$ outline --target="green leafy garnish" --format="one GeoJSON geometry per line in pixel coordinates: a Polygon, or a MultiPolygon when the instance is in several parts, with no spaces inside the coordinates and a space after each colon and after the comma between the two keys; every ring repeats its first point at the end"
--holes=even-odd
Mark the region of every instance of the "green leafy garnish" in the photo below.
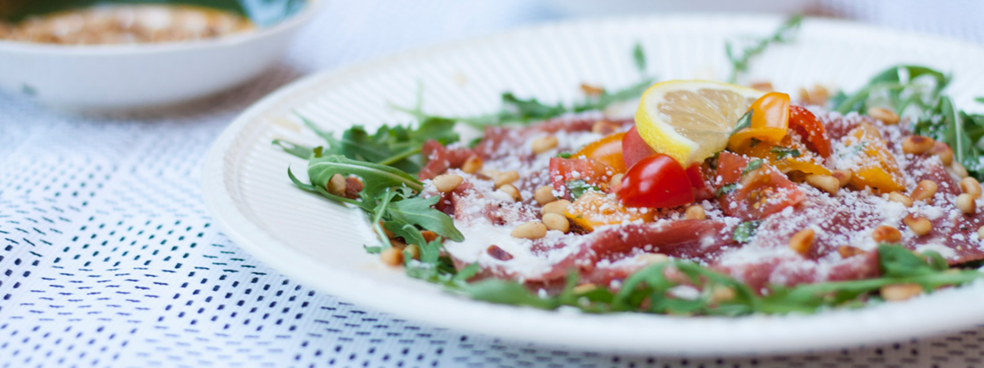
{"type": "Polygon", "coordinates": [[[636,43],[633,48],[633,53],[632,51],[633,59],[634,63],[637,70],[641,73],[645,73],[647,65],[647,63],[644,51],[640,43],[636,43]]]}
{"type": "Polygon", "coordinates": [[[521,284],[513,281],[490,279],[471,284],[456,284],[451,290],[478,299],[495,303],[528,306],[543,309],[555,309],[561,306],[571,306],[589,313],[600,313],[630,311],[666,314],[739,316],[757,313],[775,314],[798,313],[813,313],[825,308],[863,306],[863,299],[876,295],[882,286],[911,283],[917,284],[928,290],[940,287],[960,285],[983,278],[984,274],[975,270],[951,270],[938,255],[929,251],[920,256],[899,245],[878,245],[879,264],[883,276],[870,279],[806,284],[793,287],[769,286],[760,296],[743,283],[694,263],[685,261],[669,261],[652,265],[637,271],[624,280],[616,294],[604,287],[575,289],[579,282],[576,273],[571,273],[562,292],[556,296],[541,297],[531,292],[521,284]],[[667,277],[669,267],[684,275],[689,282],[685,287],[694,291],[691,297],[674,296],[673,290],[682,286],[679,282],[667,277]]]}
{"type": "Polygon", "coordinates": [[[731,42],[726,43],[725,51],[728,58],[732,65],[732,70],[729,79],[729,83],[737,83],[739,76],[748,71],[750,62],[755,57],[763,53],[770,44],[783,43],[791,41],[799,27],[802,21],[802,15],[794,15],[788,19],[771,35],[765,38],[759,39],[750,46],[741,51],[741,54],[737,54],[731,42]]]}
{"type": "Polygon", "coordinates": [[[743,170],[741,174],[742,175],[744,175],[756,170],[762,167],[763,163],[763,159],[752,159],[743,170]]]}
{"type": "Polygon", "coordinates": [[[760,220],[755,221],[749,221],[743,222],[736,227],[734,231],[732,236],[734,240],[740,243],[747,243],[753,239],[762,221],[760,220]]]}
{"type": "Polygon", "coordinates": [[[560,152],[555,156],[559,158],[569,159],[573,154],[569,152],[560,152]]]}
{"type": "Polygon", "coordinates": [[[736,123],[735,127],[733,130],[732,135],[746,128],[750,127],[753,114],[753,110],[748,110],[736,123]]]}
{"type": "Polygon", "coordinates": [[[571,194],[572,199],[576,199],[588,191],[600,191],[600,188],[592,185],[587,184],[584,180],[579,179],[575,180],[567,181],[566,186],[571,194]]]}
{"type": "Polygon", "coordinates": [[[717,189],[715,193],[717,197],[728,194],[736,190],[739,184],[737,183],[731,183],[733,184],[728,184],[723,186],[718,189],[717,189]]]}
{"type": "Polygon", "coordinates": [[[800,157],[801,153],[798,149],[794,149],[780,146],[775,146],[770,149],[770,152],[776,155],[776,158],[780,160],[789,157],[800,157]]]}

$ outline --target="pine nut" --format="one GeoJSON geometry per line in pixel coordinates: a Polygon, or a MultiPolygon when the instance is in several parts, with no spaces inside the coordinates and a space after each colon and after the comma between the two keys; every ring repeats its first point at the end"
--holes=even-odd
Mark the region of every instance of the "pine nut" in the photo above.
{"type": "Polygon", "coordinates": [[[498,173],[493,176],[494,178],[495,187],[497,188],[503,185],[507,184],[511,184],[519,179],[519,172],[512,170],[514,171],[507,171],[498,173]]]}
{"type": "Polygon", "coordinates": [[[542,216],[542,221],[548,230],[556,230],[565,233],[569,232],[570,226],[569,220],[565,216],[554,213],[547,213],[542,216]]]}
{"type": "Polygon", "coordinates": [[[831,195],[835,195],[841,186],[839,180],[833,177],[828,175],[817,175],[809,175],[806,177],[806,181],[809,185],[827,192],[831,194],[831,195]]]}
{"type": "Polygon", "coordinates": [[[544,136],[534,140],[531,144],[532,151],[536,154],[539,154],[553,149],[557,147],[559,143],[558,137],[553,136],[544,136]]]}
{"type": "Polygon", "coordinates": [[[865,136],[868,136],[870,138],[874,138],[883,139],[883,138],[879,130],[875,126],[867,122],[863,122],[858,126],[864,130],[865,136]]]}
{"type": "Polygon", "coordinates": [[[466,173],[473,174],[481,170],[483,165],[483,161],[478,155],[473,155],[468,158],[464,163],[461,168],[462,171],[466,173]]]}
{"type": "MultiPolygon", "coordinates": [[[[754,82],[749,85],[750,88],[763,92],[771,92],[775,90],[771,82],[767,81],[761,81],[759,82],[754,82]]],[[[803,94],[806,90],[801,87],[800,93],[801,100],[806,100],[802,98],[803,94]]]]}
{"type": "Polygon", "coordinates": [[[498,190],[510,196],[515,201],[521,201],[522,199],[520,191],[516,187],[511,184],[505,184],[498,188],[498,190]]]}
{"type": "Polygon", "coordinates": [[[789,247],[798,253],[805,256],[808,255],[811,249],[815,235],[815,230],[809,228],[801,230],[792,236],[789,242],[789,247]]]}
{"type": "Polygon", "coordinates": [[[815,105],[821,106],[825,105],[829,97],[829,92],[824,86],[820,85],[815,85],[810,93],[810,101],[815,105]]]}
{"type": "Polygon", "coordinates": [[[965,178],[969,176],[968,172],[964,166],[958,162],[953,162],[950,166],[950,168],[953,174],[960,178],[965,178]]]}
{"type": "Polygon", "coordinates": [[[582,91],[585,95],[594,96],[602,94],[605,90],[604,88],[584,83],[581,83],[580,87],[582,91]]]}
{"type": "Polygon", "coordinates": [[[649,264],[654,264],[666,262],[670,260],[670,259],[667,255],[659,253],[643,253],[635,257],[636,259],[644,263],[649,264]]]}
{"type": "Polygon", "coordinates": [[[622,181],[624,177],[624,174],[620,173],[613,175],[611,179],[610,180],[610,193],[614,193],[618,192],[621,188],[622,181]]]}
{"type": "Polygon", "coordinates": [[[332,194],[340,196],[344,195],[345,191],[347,187],[347,182],[344,176],[340,174],[334,174],[329,180],[327,187],[328,192],[332,194]]]}
{"type": "Polygon", "coordinates": [[[408,252],[411,258],[411,259],[415,259],[419,260],[420,258],[420,249],[417,245],[413,244],[411,244],[404,248],[404,259],[405,257],[408,252]]]}
{"type": "Polygon", "coordinates": [[[981,187],[979,182],[975,178],[971,177],[966,177],[960,180],[960,187],[962,192],[970,195],[978,199],[981,195],[981,187]]]}
{"type": "Polygon", "coordinates": [[[832,170],[831,176],[838,180],[840,187],[846,186],[850,181],[853,175],[851,171],[845,170],[832,170]]]}
{"type": "Polygon", "coordinates": [[[936,141],[931,138],[917,135],[913,135],[905,138],[902,143],[902,148],[904,153],[909,154],[920,155],[929,151],[932,149],[936,141]]]}
{"type": "Polygon", "coordinates": [[[909,284],[901,284],[887,285],[880,288],[880,293],[883,299],[887,301],[904,301],[920,294],[923,290],[921,286],[917,284],[907,283],[909,284]]]}
{"type": "Polygon", "coordinates": [[[920,200],[929,202],[935,195],[938,189],[937,183],[931,180],[921,180],[916,187],[909,196],[914,201],[920,201],[920,200]]]}
{"type": "Polygon", "coordinates": [[[737,294],[734,289],[725,286],[717,285],[712,288],[710,299],[710,303],[715,304],[730,301],[736,298],[737,294]]]}
{"type": "Polygon", "coordinates": [[[542,214],[553,213],[558,214],[564,216],[567,210],[567,207],[571,205],[570,201],[562,199],[544,205],[541,211],[542,214]]]}
{"type": "Polygon", "coordinates": [[[705,211],[703,207],[699,205],[692,205],[687,208],[684,215],[684,218],[690,220],[706,220],[706,215],[705,211]]]}
{"type": "Polygon", "coordinates": [[[548,229],[542,222],[536,221],[532,221],[519,225],[511,232],[511,236],[518,238],[531,239],[537,239],[545,237],[548,229]]]}
{"type": "Polygon", "coordinates": [[[597,289],[597,285],[590,283],[585,283],[587,284],[583,284],[575,286],[572,290],[575,294],[583,294],[594,290],[597,289]]]}
{"type": "Polygon", "coordinates": [[[984,226],[980,226],[977,232],[978,234],[978,238],[980,239],[984,239],[984,226]]]}
{"type": "Polygon", "coordinates": [[[553,187],[548,185],[549,186],[542,186],[536,189],[534,196],[535,200],[541,205],[545,205],[549,203],[557,200],[553,193],[553,187]]]}
{"type": "Polygon", "coordinates": [[[394,247],[392,247],[382,251],[380,254],[380,258],[383,263],[387,265],[395,267],[403,264],[403,253],[401,250],[394,247]]]}
{"type": "Polygon", "coordinates": [[[866,253],[865,251],[853,246],[847,245],[842,245],[837,248],[838,254],[843,258],[848,258],[866,253]]]}
{"type": "Polygon", "coordinates": [[[432,181],[435,187],[439,192],[444,193],[450,192],[456,189],[463,181],[463,177],[455,174],[444,174],[436,176],[432,181]]]}
{"type": "Polygon", "coordinates": [[[886,225],[882,225],[875,228],[872,234],[872,238],[879,243],[895,243],[901,240],[901,234],[898,229],[891,226],[886,225]]]}
{"type": "Polygon", "coordinates": [[[902,219],[904,223],[914,234],[918,236],[922,236],[928,234],[932,229],[932,224],[929,220],[925,218],[920,216],[916,216],[909,214],[902,219]]]}
{"type": "Polygon", "coordinates": [[[595,122],[592,126],[591,132],[602,135],[608,135],[613,133],[621,127],[619,125],[614,123],[603,119],[595,122]]]}
{"type": "Polygon", "coordinates": [[[896,191],[889,193],[889,201],[900,203],[907,207],[911,207],[913,203],[912,199],[905,195],[899,192],[896,191]]]}
{"type": "Polygon", "coordinates": [[[421,233],[421,235],[427,243],[434,241],[438,238],[438,234],[433,231],[427,230],[423,230],[419,232],[421,233]]]}
{"type": "Polygon", "coordinates": [[[898,123],[900,119],[899,115],[892,111],[888,109],[879,107],[873,107],[868,109],[868,115],[873,118],[881,121],[887,125],[894,125],[898,123]]]}
{"type": "Polygon", "coordinates": [[[966,214],[975,214],[977,211],[976,198],[966,193],[958,195],[955,202],[957,208],[966,214]]]}
{"type": "Polygon", "coordinates": [[[945,143],[937,141],[934,145],[930,152],[938,157],[945,166],[948,166],[952,164],[954,155],[953,150],[945,143]]]}

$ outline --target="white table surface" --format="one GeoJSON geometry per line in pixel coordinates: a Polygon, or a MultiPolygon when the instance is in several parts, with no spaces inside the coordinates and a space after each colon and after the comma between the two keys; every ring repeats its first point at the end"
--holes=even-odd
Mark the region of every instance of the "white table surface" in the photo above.
{"type": "MultiPolygon", "coordinates": [[[[81,117],[49,110],[22,96],[0,94],[0,367],[279,367],[283,366],[522,367],[984,367],[984,325],[946,336],[795,356],[694,359],[614,356],[580,351],[564,351],[428,326],[339,301],[291,281],[240,250],[213,226],[200,197],[199,181],[202,158],[214,138],[245,107],[275,89],[310,72],[355,63],[407,49],[562,17],[544,4],[523,0],[443,1],[360,1],[330,1],[316,20],[300,34],[285,61],[261,77],[235,90],[186,106],[152,114],[111,117],[81,117]]],[[[945,35],[978,43],[984,42],[984,25],[976,18],[984,12],[984,1],[842,0],[813,2],[809,11],[814,14],[845,17],[897,28],[945,35]]]]}

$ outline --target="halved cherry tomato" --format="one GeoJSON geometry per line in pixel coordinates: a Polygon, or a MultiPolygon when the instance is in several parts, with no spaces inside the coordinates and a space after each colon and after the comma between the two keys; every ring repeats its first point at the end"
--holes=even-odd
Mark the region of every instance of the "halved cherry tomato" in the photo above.
{"type": "Polygon", "coordinates": [[[621,224],[626,221],[634,221],[639,220],[650,221],[654,218],[655,212],[647,209],[627,208],[617,198],[598,192],[587,192],[575,200],[565,211],[565,216],[580,227],[591,232],[596,226],[621,224]]]}
{"type": "Polygon", "coordinates": [[[722,152],[719,157],[718,164],[718,174],[722,179],[722,187],[718,190],[726,192],[719,199],[722,210],[726,215],[738,217],[744,220],[759,220],[803,201],[805,196],[794,183],[790,181],[779,171],[767,164],[762,164],[759,168],[744,172],[751,160],[729,152],[722,152]]]}
{"type": "Polygon", "coordinates": [[[675,207],[694,202],[693,188],[686,172],[678,161],[669,156],[662,154],[654,154],[638,162],[630,168],[623,178],[621,187],[618,192],[618,196],[626,206],[662,208],[675,207]]]}
{"type": "Polygon", "coordinates": [[[714,198],[714,190],[707,185],[704,179],[704,176],[701,165],[693,164],[686,171],[689,180],[693,189],[695,200],[702,200],[714,198]]]}
{"type": "Polygon", "coordinates": [[[635,127],[634,125],[623,137],[622,144],[622,153],[624,162],[626,167],[631,167],[639,161],[656,153],[641,137],[635,127]]]}
{"type": "Polygon", "coordinates": [[[549,168],[551,182],[555,192],[564,193],[563,198],[568,199],[572,198],[567,188],[567,182],[575,180],[583,180],[585,184],[597,187],[602,191],[608,192],[609,183],[613,170],[607,165],[596,160],[588,158],[577,158],[567,159],[556,157],[550,159],[549,168]]]}
{"type": "Polygon", "coordinates": [[[750,144],[753,139],[766,142],[779,143],[786,134],[789,122],[790,97],[786,94],[777,92],[769,92],[753,102],[749,109],[752,113],[750,126],[737,132],[730,137],[728,146],[733,152],[750,144]]]}
{"type": "Polygon", "coordinates": [[[575,153],[572,157],[577,158],[584,156],[595,160],[605,164],[612,168],[614,173],[624,173],[627,167],[623,158],[623,138],[626,133],[615,133],[607,136],[597,141],[590,143],[575,153]]]}
{"type": "Polygon", "coordinates": [[[810,111],[802,106],[790,106],[789,123],[789,127],[798,133],[804,140],[804,142],[809,149],[820,154],[824,158],[829,157],[832,151],[829,137],[822,123],[810,111]]]}

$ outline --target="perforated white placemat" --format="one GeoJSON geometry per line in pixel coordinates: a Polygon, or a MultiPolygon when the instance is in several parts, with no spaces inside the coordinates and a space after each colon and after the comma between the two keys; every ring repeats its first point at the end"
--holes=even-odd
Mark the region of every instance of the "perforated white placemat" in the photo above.
{"type": "MultiPolygon", "coordinates": [[[[549,10],[524,1],[401,3],[367,1],[349,4],[331,1],[318,21],[301,35],[287,62],[242,89],[198,103],[153,115],[110,118],[85,118],[50,111],[17,96],[0,96],[0,367],[108,366],[117,367],[285,366],[420,367],[440,366],[521,367],[975,367],[984,365],[984,328],[980,327],[944,337],[798,356],[701,359],[614,356],[578,351],[562,351],[422,325],[348,304],[294,283],[238,249],[212,225],[200,199],[199,180],[201,160],[213,139],[241,109],[284,83],[314,69],[351,63],[415,46],[482,33],[551,16],[549,10]]],[[[981,41],[984,29],[961,16],[981,13],[981,6],[966,0],[944,5],[912,7],[919,14],[900,12],[899,1],[843,2],[820,3],[814,10],[981,41]]]]}

